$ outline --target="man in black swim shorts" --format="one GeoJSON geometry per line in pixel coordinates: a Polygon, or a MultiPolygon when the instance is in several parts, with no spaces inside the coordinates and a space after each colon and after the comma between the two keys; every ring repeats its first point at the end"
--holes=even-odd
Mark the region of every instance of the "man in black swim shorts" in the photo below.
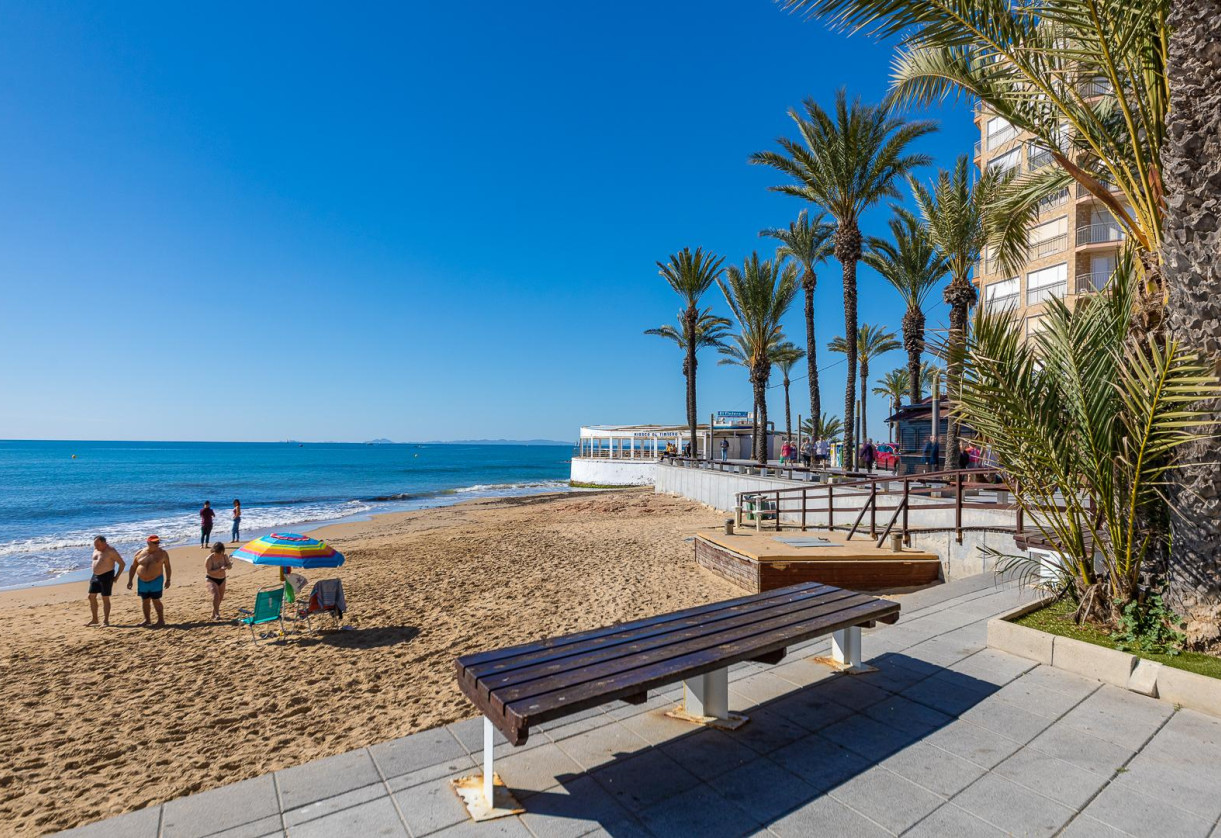
{"type": "Polygon", "coordinates": [[[94,540],[94,550],[91,563],[92,573],[88,590],[88,597],[93,620],[87,626],[98,626],[98,595],[102,597],[103,613],[103,625],[109,626],[110,599],[114,582],[122,572],[125,566],[125,562],[118,552],[108,544],[104,537],[98,535],[94,540]]]}

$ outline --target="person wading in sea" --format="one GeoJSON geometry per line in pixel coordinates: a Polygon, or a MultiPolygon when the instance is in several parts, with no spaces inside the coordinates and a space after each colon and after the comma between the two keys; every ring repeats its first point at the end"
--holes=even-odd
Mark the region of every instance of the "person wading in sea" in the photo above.
{"type": "Polygon", "coordinates": [[[103,617],[102,625],[109,626],[109,619],[111,608],[110,599],[114,582],[121,574],[126,564],[117,550],[109,545],[104,537],[98,535],[94,540],[94,551],[92,557],[92,574],[88,590],[88,597],[92,618],[87,626],[98,626],[98,595],[102,597],[103,617]]]}
{"type": "Polygon", "coordinates": [[[203,507],[199,513],[201,521],[201,539],[200,546],[206,549],[209,545],[215,515],[215,511],[210,507],[210,501],[205,500],[203,507]]]}
{"type": "Polygon", "coordinates": [[[142,601],[144,621],[141,625],[147,627],[151,625],[150,602],[156,611],[158,619],[156,627],[165,626],[163,606],[161,600],[163,589],[170,586],[171,568],[169,555],[160,545],[159,536],[153,535],[147,538],[147,546],[136,553],[129,572],[128,589],[132,589],[133,577],[139,576],[137,591],[142,601]]]}

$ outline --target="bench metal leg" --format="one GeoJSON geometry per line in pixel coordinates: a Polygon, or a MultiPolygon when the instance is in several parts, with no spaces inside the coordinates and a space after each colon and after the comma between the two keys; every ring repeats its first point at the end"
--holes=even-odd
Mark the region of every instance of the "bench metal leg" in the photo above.
{"type": "Polygon", "coordinates": [[[494,807],[494,728],[490,720],[485,716],[483,720],[483,764],[482,791],[488,808],[494,807]]]}
{"type": "Polygon", "coordinates": [[[729,712],[728,668],[722,668],[684,681],[684,701],[681,707],[668,713],[671,717],[699,724],[717,727],[724,729],[735,729],[748,721],[748,717],[729,712]]]}
{"type": "Polygon", "coordinates": [[[850,669],[861,667],[861,627],[850,627],[832,633],[832,657],[837,663],[850,669]]]}

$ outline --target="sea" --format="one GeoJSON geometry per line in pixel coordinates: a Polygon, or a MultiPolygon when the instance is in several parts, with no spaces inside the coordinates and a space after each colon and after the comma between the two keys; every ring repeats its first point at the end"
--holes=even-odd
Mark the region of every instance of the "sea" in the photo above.
{"type": "Polygon", "coordinates": [[[197,543],[200,534],[198,510],[207,499],[217,511],[213,539],[229,539],[233,499],[242,500],[242,541],[276,530],[301,531],[327,523],[360,519],[381,513],[448,505],[475,498],[505,497],[568,490],[570,445],[419,444],[0,441],[0,589],[87,579],[94,535],[103,535],[127,559],[153,533],[167,546],[197,543]]]}

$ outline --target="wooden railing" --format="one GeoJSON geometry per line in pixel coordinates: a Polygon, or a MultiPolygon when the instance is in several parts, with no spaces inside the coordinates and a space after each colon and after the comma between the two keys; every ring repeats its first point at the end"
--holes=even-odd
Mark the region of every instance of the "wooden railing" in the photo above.
{"type": "Polygon", "coordinates": [[[839,482],[737,493],[735,514],[739,527],[747,517],[760,529],[765,525],[780,530],[783,517],[805,529],[847,530],[849,541],[867,524],[870,535],[880,548],[892,533],[899,534],[909,546],[911,533],[953,532],[961,545],[964,532],[979,531],[1023,533],[1025,523],[1022,508],[1012,501],[1013,490],[1003,473],[991,467],[907,475],[854,476],[839,482]],[[923,511],[954,510],[953,524],[939,525],[925,522],[913,527],[910,514],[913,508],[923,511]],[[989,520],[969,520],[974,510],[1012,512],[1012,524],[989,520]],[[846,516],[856,513],[851,525],[836,525],[837,512],[846,516]],[[879,513],[891,513],[883,526],[879,528],[879,513]],[[812,515],[825,516],[825,521],[812,521],[812,515]]]}

